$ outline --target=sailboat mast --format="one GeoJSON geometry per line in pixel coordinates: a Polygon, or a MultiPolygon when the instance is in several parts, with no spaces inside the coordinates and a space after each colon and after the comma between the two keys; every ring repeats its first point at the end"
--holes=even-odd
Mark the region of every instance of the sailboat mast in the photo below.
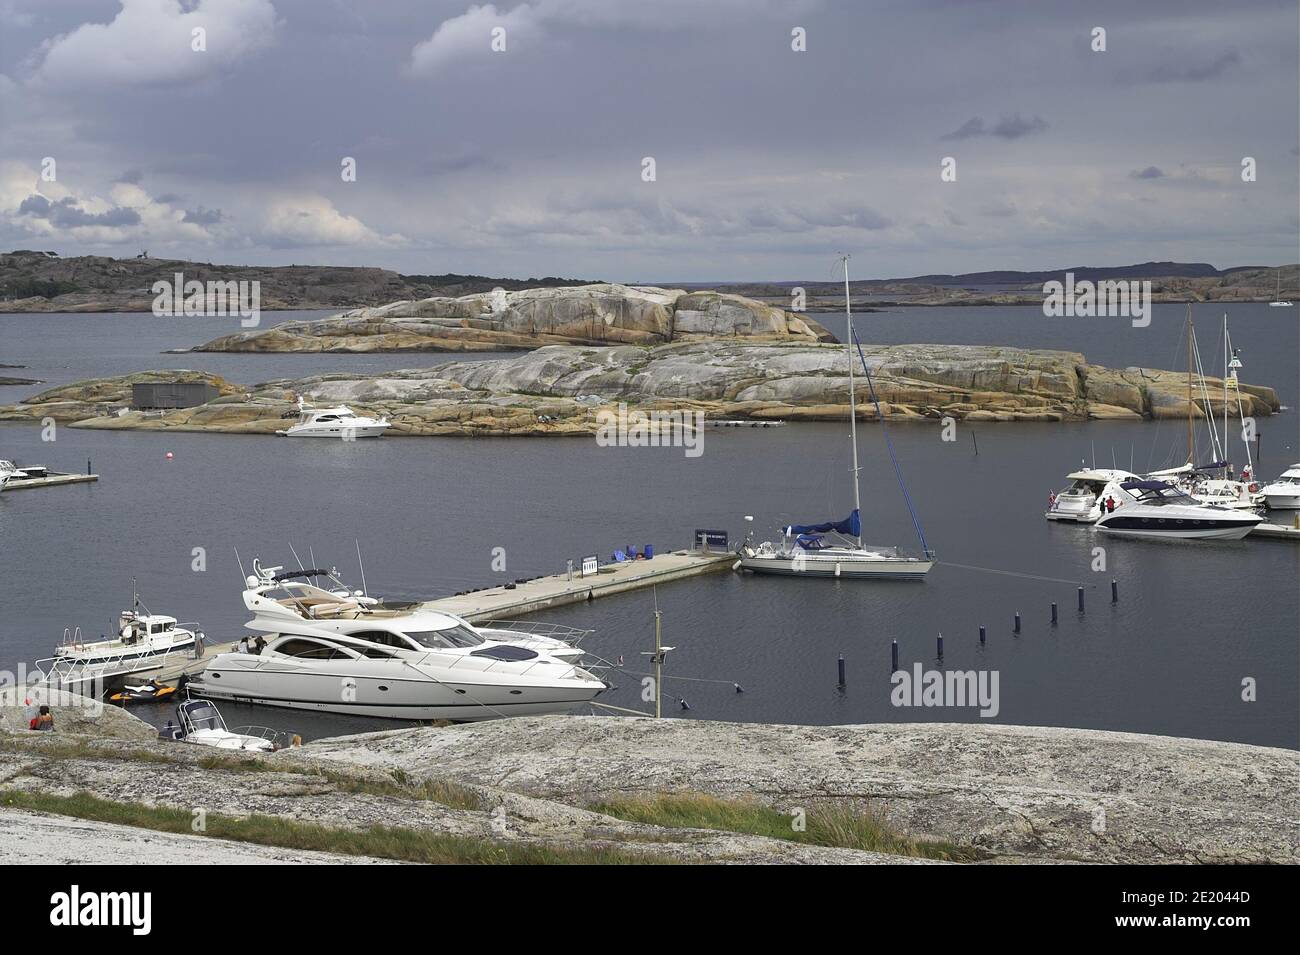
{"type": "Polygon", "coordinates": [[[1193,397],[1192,377],[1193,361],[1193,348],[1192,341],[1193,327],[1191,302],[1187,308],[1187,351],[1188,365],[1187,388],[1187,459],[1189,464],[1194,464],[1193,397]]]}
{"type": "MultiPolygon", "coordinates": [[[[1228,317],[1225,311],[1223,319],[1224,364],[1223,387],[1224,412],[1223,443],[1224,476],[1227,477],[1230,464],[1228,448],[1228,437],[1229,433],[1228,418],[1229,387],[1228,382],[1231,355],[1230,354],[1230,340],[1228,332],[1228,317]]],[[[1207,407],[1207,412],[1211,411],[1207,407]]]]}
{"type": "MultiPolygon", "coordinates": [[[[854,509],[860,513],[859,462],[856,430],[856,403],[854,377],[854,338],[851,311],[850,291],[848,269],[848,254],[842,256],[845,295],[846,337],[849,362],[849,391],[850,425],[852,449],[852,469],[854,496],[854,509]]],[[[863,544],[860,531],[857,537],[859,547],[863,544]]]]}

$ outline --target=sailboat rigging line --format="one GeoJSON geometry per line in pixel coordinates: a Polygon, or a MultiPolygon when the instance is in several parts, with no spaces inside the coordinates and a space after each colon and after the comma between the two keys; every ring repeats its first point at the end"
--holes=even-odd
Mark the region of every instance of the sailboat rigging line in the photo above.
{"type": "Polygon", "coordinates": [[[978,571],[1014,577],[1080,586],[1096,587],[1096,584],[1089,584],[1084,581],[1059,578],[1000,569],[954,563],[944,560],[944,566],[978,571]]]}
{"type": "Polygon", "coordinates": [[[893,468],[913,524],[919,538],[923,553],[928,558],[934,556],[930,550],[921,524],[902,474],[901,468],[884,419],[880,403],[874,387],[874,382],[866,362],[860,341],[853,327],[850,323],[849,330],[868,384],[869,394],[873,403],[893,468]]]}

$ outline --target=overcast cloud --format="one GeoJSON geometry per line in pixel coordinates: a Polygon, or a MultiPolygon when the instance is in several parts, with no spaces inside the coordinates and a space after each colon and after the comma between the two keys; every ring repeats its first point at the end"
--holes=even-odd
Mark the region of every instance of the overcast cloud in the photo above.
{"type": "Polygon", "coordinates": [[[358,3],[318,0],[0,0],[0,248],[35,247],[71,254],[165,255],[220,262],[381,265],[407,272],[577,276],[639,281],[828,278],[835,251],[851,251],[861,277],[1171,259],[1227,265],[1293,263],[1300,255],[1297,134],[1300,18],[1295,0],[1048,3],[909,0],[881,3],[742,0],[547,0],[489,5],[423,0],[358,3]],[[941,159],[957,159],[957,182],[940,181],[941,159]],[[1241,182],[1241,160],[1256,159],[1258,181],[1241,182]],[[1107,29],[1107,52],[1091,51],[1091,30],[1107,29]],[[356,182],[340,178],[343,157],[356,158],[356,182]],[[795,27],[807,30],[807,52],[790,49],[795,27]],[[641,180],[644,157],[655,158],[656,182],[641,180]],[[43,158],[56,160],[57,180],[41,179],[43,158]],[[193,30],[202,28],[207,50],[192,50],[193,30]],[[506,50],[491,49],[496,28],[504,28],[506,50]]]}

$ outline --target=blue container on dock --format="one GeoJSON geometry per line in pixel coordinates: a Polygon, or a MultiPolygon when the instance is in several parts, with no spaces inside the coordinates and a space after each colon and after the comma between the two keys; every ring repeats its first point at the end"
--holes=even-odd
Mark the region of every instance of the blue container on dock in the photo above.
{"type": "Polygon", "coordinates": [[[648,560],[653,558],[654,554],[654,549],[652,544],[646,544],[643,548],[644,557],[648,560]]]}

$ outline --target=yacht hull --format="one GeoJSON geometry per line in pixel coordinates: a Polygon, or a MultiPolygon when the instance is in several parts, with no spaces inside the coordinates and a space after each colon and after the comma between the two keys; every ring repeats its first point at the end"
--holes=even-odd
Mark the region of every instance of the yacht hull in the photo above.
{"type": "Polygon", "coordinates": [[[295,437],[308,437],[341,439],[345,437],[356,438],[379,437],[388,429],[388,425],[350,428],[337,428],[313,427],[300,430],[293,428],[276,432],[278,436],[295,437]]]}
{"type": "Polygon", "coordinates": [[[1261,520],[1233,522],[1225,521],[1209,523],[1209,527],[1177,526],[1171,521],[1169,526],[1161,527],[1153,520],[1145,520],[1139,517],[1129,517],[1097,523],[1099,530],[1119,536],[1159,539],[1215,540],[1237,540],[1246,537],[1261,520]]]}
{"type": "Polygon", "coordinates": [[[563,713],[594,698],[607,687],[599,681],[567,681],[553,685],[523,685],[460,683],[316,673],[261,669],[240,670],[237,666],[221,666],[218,670],[210,666],[188,685],[193,695],[277,707],[404,720],[479,721],[507,716],[563,713]]]}
{"type": "Polygon", "coordinates": [[[756,573],[809,577],[819,577],[861,579],[891,579],[920,580],[932,568],[934,561],[906,558],[883,558],[875,560],[861,558],[837,560],[807,557],[802,559],[783,557],[752,556],[740,558],[740,568],[756,573]]]}
{"type": "Polygon", "coordinates": [[[1300,494],[1271,494],[1266,491],[1264,495],[1266,506],[1271,509],[1300,509],[1300,494]]]}

